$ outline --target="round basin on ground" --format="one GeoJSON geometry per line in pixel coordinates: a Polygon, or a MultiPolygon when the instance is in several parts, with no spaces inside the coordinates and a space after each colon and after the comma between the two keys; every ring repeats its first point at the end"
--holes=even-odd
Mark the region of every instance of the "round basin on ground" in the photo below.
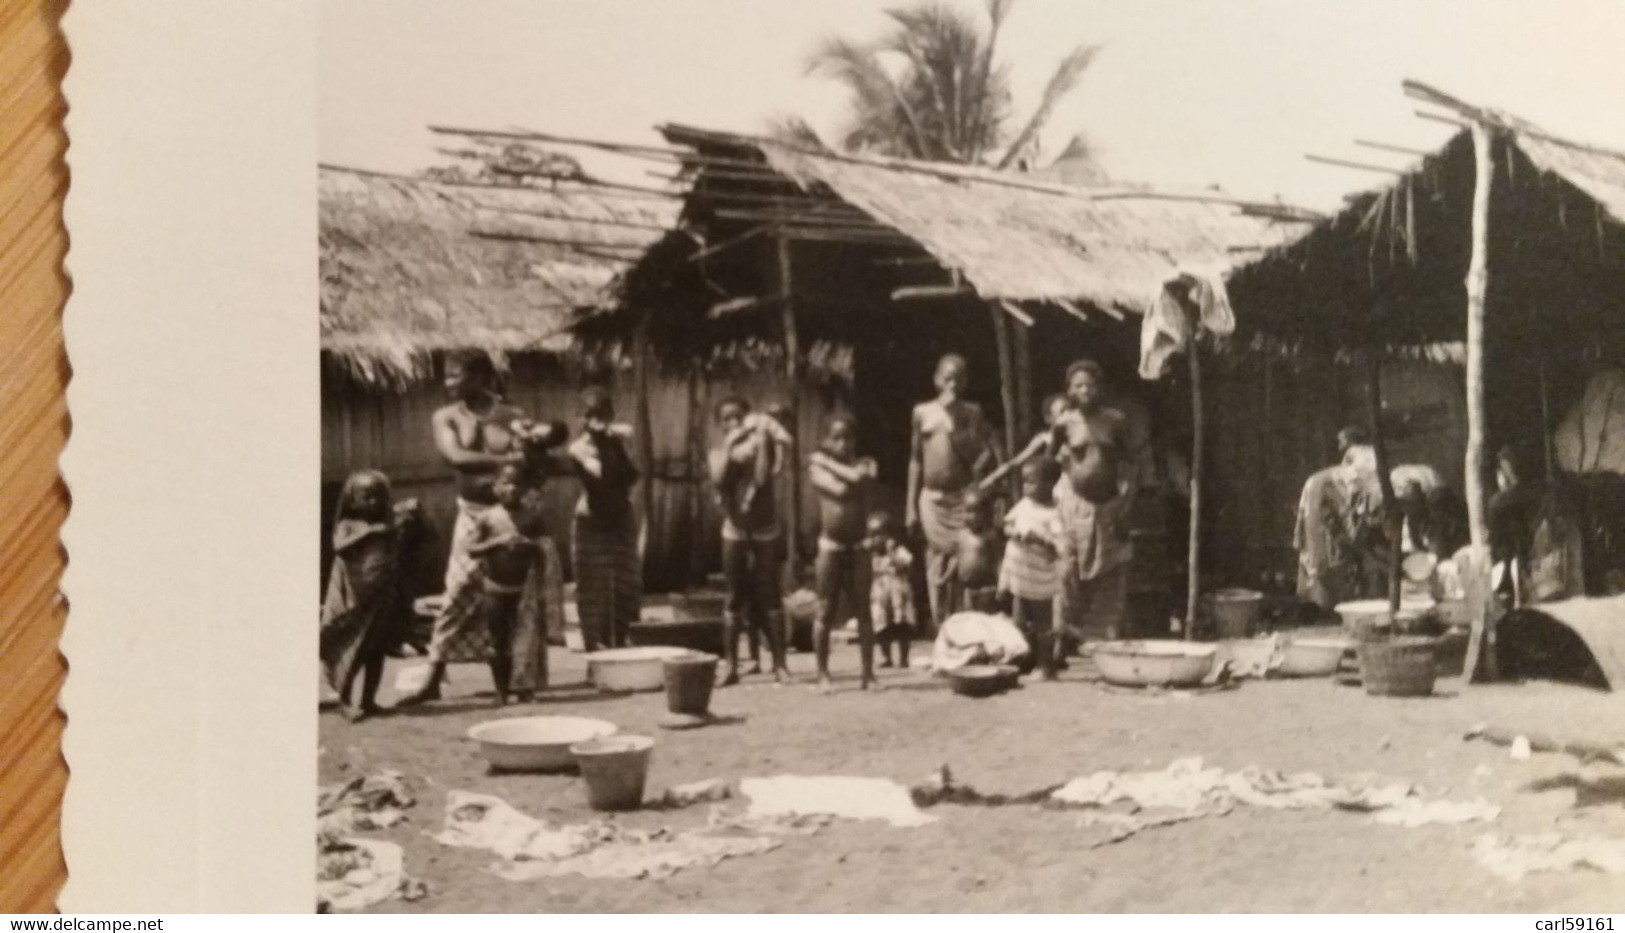
{"type": "Polygon", "coordinates": [[[586,655],[590,678],[601,691],[620,693],[664,690],[664,677],[663,664],[666,659],[691,656],[692,652],[686,649],[660,646],[645,646],[598,651],[586,655]]]}
{"type": "Polygon", "coordinates": [[[570,750],[572,745],[615,734],[619,729],[608,721],[579,717],[557,716],[540,716],[493,720],[479,724],[469,730],[468,737],[479,743],[483,755],[493,770],[531,772],[563,771],[575,768],[576,760],[570,750]]]}
{"type": "Polygon", "coordinates": [[[1212,670],[1218,645],[1169,640],[1137,640],[1104,643],[1094,648],[1093,657],[1101,676],[1110,683],[1128,686],[1190,686],[1200,683],[1212,670]]]}
{"type": "Polygon", "coordinates": [[[1351,646],[1349,640],[1336,638],[1301,638],[1288,641],[1277,672],[1283,676],[1294,677],[1321,677],[1333,675],[1338,669],[1342,659],[1351,646]]]}

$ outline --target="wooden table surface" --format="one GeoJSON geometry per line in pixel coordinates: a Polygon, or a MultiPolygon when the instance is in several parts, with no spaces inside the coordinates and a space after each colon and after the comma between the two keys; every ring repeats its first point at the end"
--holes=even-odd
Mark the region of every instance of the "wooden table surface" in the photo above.
{"type": "Polygon", "coordinates": [[[66,0],[0,0],[0,913],[51,911],[66,875],[60,843],[60,803],[68,775],[59,750],[63,721],[56,702],[66,668],[56,649],[66,610],[56,592],[64,561],[57,535],[69,503],[57,472],[57,461],[69,428],[63,393],[69,372],[62,346],[60,312],[69,287],[61,266],[67,243],[60,210],[67,185],[60,85],[69,57],[57,26],[66,0]]]}

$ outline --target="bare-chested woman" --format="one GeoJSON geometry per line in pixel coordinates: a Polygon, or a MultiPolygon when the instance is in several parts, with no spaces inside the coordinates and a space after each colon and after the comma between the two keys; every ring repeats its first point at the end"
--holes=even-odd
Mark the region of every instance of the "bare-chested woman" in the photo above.
{"type": "Polygon", "coordinates": [[[1067,395],[1071,404],[1053,428],[1063,474],[1056,487],[1056,500],[1065,532],[1062,608],[1065,626],[1074,637],[1118,638],[1127,611],[1127,584],[1132,553],[1129,522],[1141,454],[1139,435],[1123,411],[1105,401],[1104,373],[1100,365],[1086,359],[1073,364],[1066,374],[1067,395]]]}
{"type": "MultiPolygon", "coordinates": [[[[456,474],[457,512],[445,581],[445,595],[449,606],[454,605],[478,564],[470,549],[478,538],[479,516],[497,505],[495,482],[501,467],[524,460],[519,439],[512,427],[525,419],[521,411],[507,403],[498,392],[497,373],[490,356],[479,350],[450,355],[445,364],[444,385],[452,401],[434,413],[431,422],[436,449],[456,474]]],[[[400,701],[402,706],[437,699],[448,662],[489,660],[489,633],[478,626],[464,625],[463,615],[443,611],[436,621],[429,649],[430,677],[418,691],[400,701]]]]}
{"type": "Polygon", "coordinates": [[[968,365],[962,355],[946,354],[938,363],[934,379],[938,396],[913,408],[906,520],[911,534],[923,534],[927,552],[927,578],[933,627],[961,608],[955,563],[959,534],[965,524],[965,499],[980,477],[997,465],[999,456],[992,431],[979,405],[961,398],[968,385],[968,365]]]}

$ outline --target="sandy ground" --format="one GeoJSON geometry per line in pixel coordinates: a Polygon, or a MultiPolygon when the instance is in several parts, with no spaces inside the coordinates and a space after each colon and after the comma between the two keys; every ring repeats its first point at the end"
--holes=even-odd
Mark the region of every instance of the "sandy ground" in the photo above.
{"type": "MultiPolygon", "coordinates": [[[[554,651],[554,689],[537,705],[492,711],[487,676],[479,666],[455,667],[445,703],[352,726],[330,710],[321,715],[323,782],[386,766],[404,771],[421,797],[408,822],[381,836],[403,844],[408,872],[428,883],[431,897],[415,904],[389,903],[379,910],[470,912],[1617,912],[1625,909],[1625,878],[1580,871],[1503,882],[1475,863],[1468,846],[1483,831],[1625,834],[1625,775],[1552,754],[1514,761],[1506,750],[1460,738],[1474,723],[1613,741],[1625,740],[1625,698],[1544,683],[1466,688],[1448,679],[1430,699],[1379,699],[1329,680],[1252,682],[1228,692],[1187,696],[1116,692],[1090,681],[1087,666],[1075,666],[1060,683],[1034,683],[990,700],[963,699],[919,672],[886,672],[882,694],[857,693],[855,650],[839,649],[840,692],[824,697],[810,689],[810,656],[791,658],[801,683],[780,689],[756,678],[716,694],[712,711],[745,721],[682,733],[659,730],[663,694],[605,698],[573,685],[585,677],[580,656],[554,651]],[[465,729],[495,715],[591,715],[657,739],[649,793],[668,785],[713,777],[842,774],[891,778],[907,785],[947,762],[959,780],[985,792],[1021,792],[1101,769],[1159,769],[1175,758],[1200,754],[1213,764],[1317,771],[1330,778],[1366,772],[1417,782],[1454,799],[1485,798],[1505,808],[1496,823],[1404,829],[1371,825],[1357,814],[1249,811],[1147,831],[1113,846],[1084,850],[1074,816],[1033,808],[937,807],[938,823],[913,829],[841,821],[813,837],[791,837],[776,851],[654,881],[554,879],[512,884],[485,873],[491,854],[440,846],[424,834],[439,826],[448,789],[495,793],[531,815],[566,824],[592,819],[578,777],[489,775],[465,729]]],[[[618,817],[631,826],[681,828],[704,823],[705,807],[618,817]]]]}

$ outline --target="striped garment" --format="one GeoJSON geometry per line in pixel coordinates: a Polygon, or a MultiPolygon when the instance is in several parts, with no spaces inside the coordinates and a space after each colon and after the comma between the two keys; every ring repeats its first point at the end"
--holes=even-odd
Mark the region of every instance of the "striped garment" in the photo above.
{"type": "Polygon", "coordinates": [[[1000,572],[1001,586],[1020,599],[1038,601],[1051,600],[1060,594],[1062,586],[1062,564],[1060,555],[1064,542],[1064,533],[1060,513],[1053,505],[1042,505],[1030,499],[1022,499],[1005,517],[1006,550],[1000,572]]]}
{"type": "Polygon", "coordinates": [[[583,636],[590,650],[596,646],[621,647],[628,643],[631,625],[638,620],[642,596],[641,563],[637,542],[637,527],[632,513],[628,511],[607,519],[578,512],[573,521],[572,555],[577,587],[577,601],[583,636]]]}
{"type": "Polygon", "coordinates": [[[436,619],[429,652],[431,662],[460,663],[487,661],[498,655],[511,659],[510,689],[527,692],[547,686],[546,633],[548,575],[544,553],[519,589],[517,600],[489,584],[481,561],[468,551],[486,538],[495,522],[506,519],[499,507],[461,501],[453,534],[452,552],[446,576],[446,603],[436,619]]]}

